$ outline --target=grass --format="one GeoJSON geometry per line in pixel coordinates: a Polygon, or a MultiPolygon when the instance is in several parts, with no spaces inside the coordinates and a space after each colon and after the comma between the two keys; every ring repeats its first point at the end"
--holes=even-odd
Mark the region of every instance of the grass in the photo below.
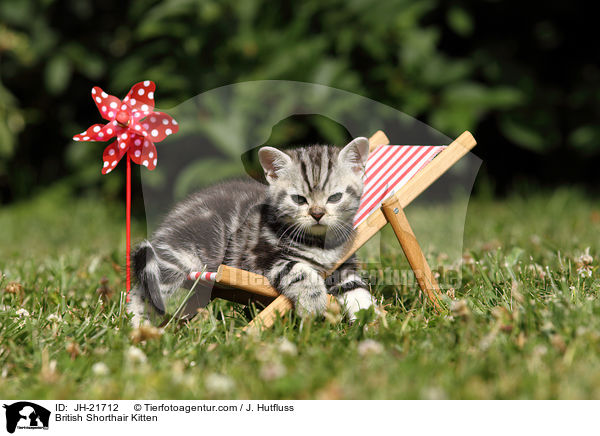
{"type": "MultiPolygon", "coordinates": [[[[413,284],[394,286],[374,283],[373,291],[384,303],[386,314],[365,311],[354,325],[347,325],[332,313],[324,320],[302,321],[292,316],[278,321],[273,329],[256,335],[235,336],[247,321],[248,313],[240,306],[217,300],[186,326],[173,323],[163,332],[150,329],[133,331],[122,311],[118,291],[124,288],[122,248],[124,244],[121,207],[84,199],[67,202],[61,189],[51,189],[35,200],[0,210],[0,392],[4,398],[72,399],[79,398],[268,398],[273,399],[478,398],[600,398],[600,314],[598,265],[600,218],[597,201],[571,189],[542,194],[513,195],[503,200],[471,199],[466,219],[462,286],[448,292],[446,299],[452,309],[448,314],[437,314],[419,300],[413,284]],[[592,258],[580,258],[588,246],[592,258]]],[[[401,252],[385,249],[382,266],[404,265],[401,252]]],[[[433,247],[427,253],[440,272],[449,266],[442,253],[433,247]]],[[[135,223],[136,239],[141,239],[141,223],[135,223]]]]}

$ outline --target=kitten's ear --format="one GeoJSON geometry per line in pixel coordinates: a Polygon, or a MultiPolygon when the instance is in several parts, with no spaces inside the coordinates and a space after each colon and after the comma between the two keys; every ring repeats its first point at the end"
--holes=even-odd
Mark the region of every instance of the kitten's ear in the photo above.
{"type": "Polygon", "coordinates": [[[285,169],[291,165],[292,161],[289,155],[273,147],[262,147],[258,152],[259,159],[260,163],[264,170],[266,179],[269,183],[279,177],[285,169]]]}
{"type": "Polygon", "coordinates": [[[357,137],[349,143],[340,151],[338,159],[341,164],[350,166],[355,173],[364,173],[366,163],[369,153],[369,142],[367,138],[363,137],[357,137]]]}

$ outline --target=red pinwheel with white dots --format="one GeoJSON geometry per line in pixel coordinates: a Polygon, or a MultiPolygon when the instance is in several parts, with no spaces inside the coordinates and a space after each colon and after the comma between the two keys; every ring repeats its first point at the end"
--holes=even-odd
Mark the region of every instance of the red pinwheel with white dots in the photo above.
{"type": "Polygon", "coordinates": [[[74,141],[107,141],[115,138],[117,139],[106,147],[103,154],[103,163],[102,174],[106,174],[112,171],[121,159],[126,155],[126,246],[125,250],[126,264],[126,281],[127,301],[129,301],[129,292],[131,288],[130,256],[131,199],[131,161],[152,170],[157,166],[157,152],[154,143],[164,140],[168,136],[178,132],[178,124],[171,116],[154,110],[154,100],[155,84],[151,81],[147,80],[134,85],[122,101],[115,97],[107,94],[99,87],[93,87],[92,92],[92,97],[101,115],[109,123],[103,124],[94,124],[84,132],[73,137],[74,141]]]}
{"type": "Polygon", "coordinates": [[[94,124],[84,132],[73,137],[74,141],[105,141],[115,138],[117,139],[106,147],[103,154],[103,163],[102,174],[109,174],[126,153],[135,163],[153,170],[157,164],[157,152],[154,143],[161,141],[171,134],[177,133],[179,127],[176,121],[166,113],[154,111],[154,101],[155,83],[147,80],[134,85],[122,101],[107,93],[97,86],[92,89],[92,97],[98,108],[102,117],[107,120],[107,124],[94,124]]]}

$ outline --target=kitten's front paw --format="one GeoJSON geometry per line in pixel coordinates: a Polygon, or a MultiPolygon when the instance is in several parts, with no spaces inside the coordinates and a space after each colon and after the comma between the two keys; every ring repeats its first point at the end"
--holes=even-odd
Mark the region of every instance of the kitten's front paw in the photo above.
{"type": "Polygon", "coordinates": [[[323,314],[327,305],[327,289],[324,281],[319,272],[310,266],[302,263],[296,262],[294,266],[290,269],[282,268],[286,273],[283,277],[275,271],[276,275],[273,279],[274,282],[279,282],[281,293],[290,299],[295,305],[297,314],[303,317],[323,314]]]}
{"type": "Polygon", "coordinates": [[[343,306],[345,310],[347,318],[350,323],[354,322],[357,318],[356,314],[359,310],[368,308],[374,305],[376,301],[372,295],[367,290],[362,288],[358,288],[338,296],[338,300],[343,306]]]}
{"type": "Polygon", "coordinates": [[[327,295],[325,287],[324,285],[322,289],[318,288],[308,288],[299,294],[296,303],[296,311],[298,315],[302,317],[318,315],[324,313],[327,303],[327,295]]]}
{"type": "Polygon", "coordinates": [[[282,293],[292,300],[295,305],[296,311],[300,316],[312,316],[322,314],[325,310],[327,302],[327,293],[324,281],[320,274],[310,266],[298,263],[294,267],[282,281],[282,293]]]}

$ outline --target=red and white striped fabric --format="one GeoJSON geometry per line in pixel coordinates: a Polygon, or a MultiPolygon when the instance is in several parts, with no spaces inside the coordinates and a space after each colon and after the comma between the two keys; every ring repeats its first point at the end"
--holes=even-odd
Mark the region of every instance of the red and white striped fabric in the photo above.
{"type": "Polygon", "coordinates": [[[201,272],[193,271],[188,274],[188,279],[191,280],[195,280],[199,279],[203,281],[210,282],[216,282],[217,272],[201,272]]]}
{"type": "Polygon", "coordinates": [[[382,145],[372,152],[367,161],[366,168],[364,190],[354,222],[355,228],[367,219],[369,215],[380,207],[383,201],[396,192],[404,185],[420,170],[425,166],[439,153],[443,150],[446,146],[410,146],[382,145]]]}

